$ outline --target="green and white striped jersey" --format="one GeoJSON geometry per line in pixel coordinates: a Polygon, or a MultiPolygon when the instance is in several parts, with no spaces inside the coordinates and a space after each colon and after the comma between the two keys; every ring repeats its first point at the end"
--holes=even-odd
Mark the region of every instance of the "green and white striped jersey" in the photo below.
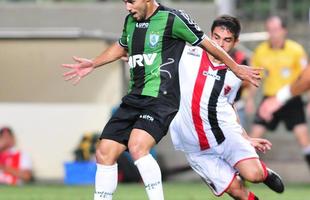
{"type": "Polygon", "coordinates": [[[127,16],[125,21],[122,35],[119,41],[120,45],[127,49],[129,56],[130,76],[129,89],[128,93],[138,95],[149,96],[157,98],[164,98],[170,101],[179,101],[179,91],[178,68],[178,64],[186,42],[196,46],[202,41],[205,36],[201,29],[199,27],[184,11],[171,9],[160,5],[151,17],[143,21],[137,21],[130,15],[127,16]]]}

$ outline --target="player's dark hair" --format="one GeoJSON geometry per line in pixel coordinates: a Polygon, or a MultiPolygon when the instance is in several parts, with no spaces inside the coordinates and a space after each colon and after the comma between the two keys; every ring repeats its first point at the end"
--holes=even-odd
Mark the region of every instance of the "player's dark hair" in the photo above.
{"type": "Polygon", "coordinates": [[[240,30],[241,32],[241,27],[240,23],[238,19],[232,16],[228,15],[224,15],[217,17],[213,22],[213,23],[211,27],[211,32],[213,32],[216,27],[222,26],[226,28],[233,34],[235,39],[237,39],[239,38],[240,30]]]}
{"type": "Polygon", "coordinates": [[[13,132],[11,128],[7,127],[4,127],[0,129],[0,134],[1,136],[4,132],[8,132],[11,136],[13,136],[13,132]]]}

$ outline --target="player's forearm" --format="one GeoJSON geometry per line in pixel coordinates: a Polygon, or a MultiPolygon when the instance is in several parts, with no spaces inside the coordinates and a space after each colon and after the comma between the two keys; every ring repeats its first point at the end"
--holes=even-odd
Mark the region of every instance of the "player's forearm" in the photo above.
{"type": "Polygon", "coordinates": [[[110,63],[119,59],[123,56],[126,55],[126,50],[116,42],[103,52],[97,57],[94,59],[93,60],[95,69],[106,64],[110,63]]]}
{"type": "Polygon", "coordinates": [[[282,88],[277,92],[276,96],[279,102],[284,103],[288,100],[294,96],[300,95],[310,89],[310,67],[307,67],[302,73],[300,77],[294,82],[290,85],[287,85],[282,88]]]}
{"type": "Polygon", "coordinates": [[[300,95],[301,94],[305,92],[310,89],[310,66],[303,71],[299,79],[294,82],[291,86],[290,89],[292,96],[300,95]]]}
{"type": "Polygon", "coordinates": [[[222,62],[226,65],[234,72],[236,72],[238,69],[238,65],[223,49],[210,39],[211,38],[206,37],[202,42],[202,43],[199,45],[213,56],[222,62]]]}

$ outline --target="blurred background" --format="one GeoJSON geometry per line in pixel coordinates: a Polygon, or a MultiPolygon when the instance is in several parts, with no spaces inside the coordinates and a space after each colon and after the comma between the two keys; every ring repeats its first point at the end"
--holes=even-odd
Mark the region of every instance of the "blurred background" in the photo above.
{"type": "MultiPolygon", "coordinates": [[[[68,172],[65,164],[77,159],[76,149],[81,148],[89,148],[80,143],[91,133],[100,133],[115,107],[119,104],[122,96],[126,93],[128,76],[127,71],[127,65],[121,62],[115,62],[86,77],[76,86],[63,80],[62,74],[65,70],[61,68],[61,63],[71,63],[73,55],[90,58],[95,57],[110,44],[120,37],[124,18],[127,14],[122,0],[0,0],[0,127],[9,126],[14,130],[18,147],[29,154],[33,162],[33,170],[37,182],[52,182],[63,183],[68,172]]],[[[309,9],[310,5],[310,0],[192,0],[161,0],[160,2],[167,6],[184,10],[192,16],[207,34],[210,29],[210,24],[215,17],[221,14],[231,14],[238,17],[242,24],[241,42],[238,47],[250,57],[253,50],[259,42],[265,40],[268,36],[264,30],[264,22],[269,15],[278,15],[286,18],[288,23],[289,37],[303,45],[309,56],[310,50],[310,27],[309,23],[310,13],[309,9]]],[[[310,172],[303,158],[293,135],[289,133],[281,126],[275,133],[266,135],[273,143],[273,149],[263,158],[267,164],[281,174],[285,182],[300,183],[310,183],[310,172]]],[[[171,136],[167,135],[154,151],[163,170],[177,169],[186,166],[186,161],[182,153],[174,151],[170,141],[171,136]]],[[[184,173],[176,173],[166,179],[180,181],[199,180],[199,177],[185,167],[184,173]]],[[[253,116],[249,115],[245,127],[249,129],[253,116]]],[[[87,160],[92,160],[91,155],[87,160]]]]}

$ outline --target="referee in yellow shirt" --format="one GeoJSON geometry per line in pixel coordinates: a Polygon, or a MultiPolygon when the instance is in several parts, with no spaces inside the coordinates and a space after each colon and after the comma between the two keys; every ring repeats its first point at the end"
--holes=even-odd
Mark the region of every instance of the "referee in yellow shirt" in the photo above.
{"type": "MultiPolygon", "coordinates": [[[[301,45],[294,41],[287,39],[287,31],[285,22],[279,16],[273,16],[268,18],[265,25],[269,35],[269,40],[262,43],[257,47],[252,58],[252,65],[258,67],[264,67],[263,82],[263,92],[264,98],[276,95],[279,90],[284,86],[293,82],[297,79],[302,71],[307,65],[307,57],[305,51],[301,45]]],[[[304,109],[302,100],[300,96],[296,96],[287,102],[282,108],[275,112],[271,121],[264,121],[257,113],[255,117],[251,132],[251,137],[261,137],[268,130],[274,130],[281,121],[285,122],[285,127],[294,133],[302,149],[308,164],[310,167],[310,142],[304,109]]],[[[254,111],[254,98],[256,91],[255,87],[251,87],[247,102],[246,109],[249,113],[254,111]]]]}

